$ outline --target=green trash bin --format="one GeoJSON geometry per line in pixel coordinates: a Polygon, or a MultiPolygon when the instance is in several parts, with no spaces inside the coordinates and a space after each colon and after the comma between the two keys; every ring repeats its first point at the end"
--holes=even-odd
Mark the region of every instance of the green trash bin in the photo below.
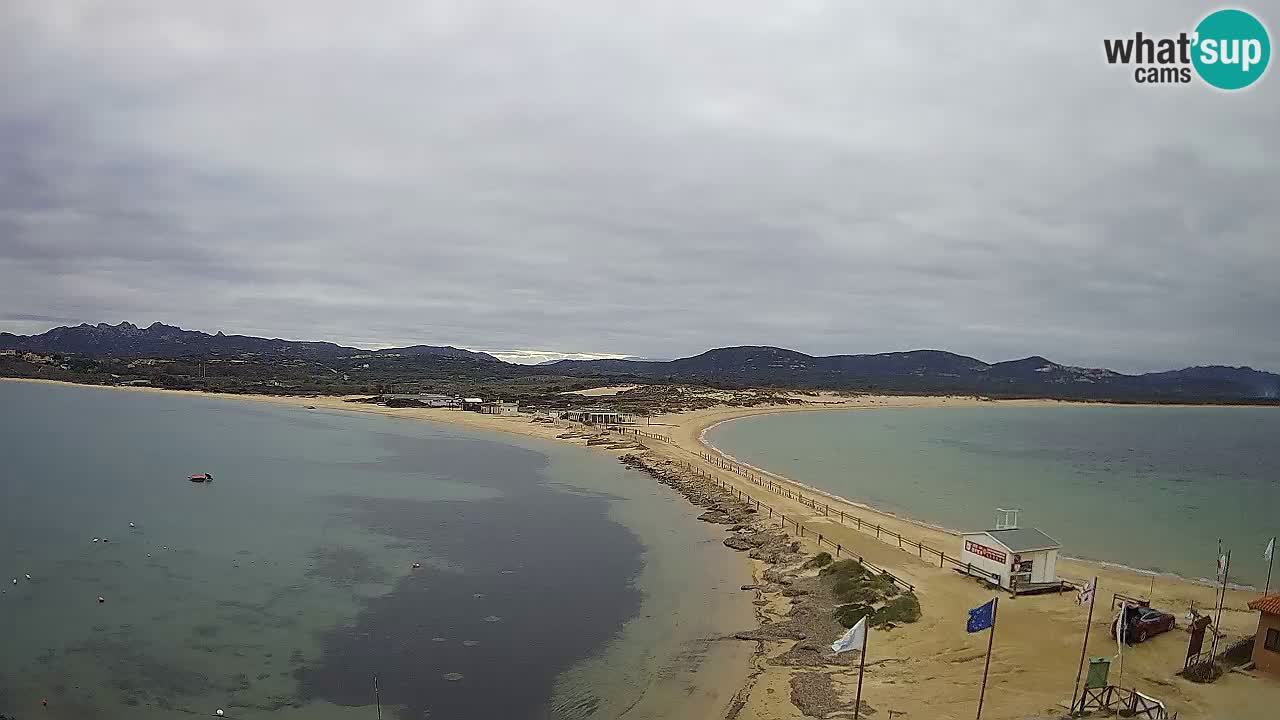
{"type": "Polygon", "coordinates": [[[1109,669],[1111,661],[1110,657],[1090,657],[1088,671],[1085,683],[1085,687],[1089,689],[1105,688],[1108,684],[1109,669]]]}

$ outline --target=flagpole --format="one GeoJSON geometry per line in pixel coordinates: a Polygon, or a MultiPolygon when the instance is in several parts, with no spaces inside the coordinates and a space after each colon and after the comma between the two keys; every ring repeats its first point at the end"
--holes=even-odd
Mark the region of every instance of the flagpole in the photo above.
{"type": "Polygon", "coordinates": [[[1219,630],[1219,625],[1223,607],[1225,601],[1231,556],[1231,550],[1227,550],[1223,574],[1221,593],[1214,623],[1214,636],[1211,651],[1211,660],[1216,657],[1216,649],[1218,644],[1219,630]]]}
{"type": "Polygon", "coordinates": [[[1098,578],[1095,576],[1092,586],[1093,590],[1090,594],[1090,604],[1078,670],[1072,701],[1070,708],[1069,714],[1074,716],[1075,710],[1075,704],[1079,691],[1082,674],[1087,651],[1087,645],[1089,637],[1096,596],[1098,578]]]}
{"type": "Polygon", "coordinates": [[[983,680],[980,692],[980,697],[977,712],[977,720],[981,719],[982,710],[987,682],[991,655],[995,631],[999,597],[993,598],[992,617],[992,623],[989,636],[989,644],[985,663],[983,680]]]}
{"type": "Polygon", "coordinates": [[[1117,622],[1116,633],[1119,670],[1119,675],[1117,687],[1123,688],[1124,665],[1123,656],[1123,649],[1128,633],[1127,611],[1128,605],[1126,601],[1122,601],[1121,606],[1120,616],[1117,622]]]}
{"type": "Polygon", "coordinates": [[[867,636],[870,634],[864,628],[862,647],[860,655],[859,673],[857,691],[855,703],[855,711],[854,720],[859,720],[860,716],[861,696],[867,644],[867,636]]]}
{"type": "Polygon", "coordinates": [[[1264,591],[1264,597],[1269,593],[1269,589],[1274,563],[1276,537],[1273,537],[1269,545],[1270,551],[1269,564],[1266,585],[1264,591]]]}

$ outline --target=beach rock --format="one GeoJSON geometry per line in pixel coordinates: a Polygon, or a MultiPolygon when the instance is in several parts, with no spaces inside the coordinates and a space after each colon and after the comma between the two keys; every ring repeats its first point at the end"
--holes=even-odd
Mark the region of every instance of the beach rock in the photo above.
{"type": "Polygon", "coordinates": [[[837,655],[827,647],[816,643],[800,642],[785,652],[769,660],[770,665],[793,667],[818,667],[834,665],[846,666],[851,665],[856,665],[859,651],[855,650],[837,655]]]}
{"type": "Polygon", "coordinates": [[[755,584],[743,584],[740,589],[745,591],[752,590],[756,590],[760,588],[760,586],[755,584]]]}
{"type": "Polygon", "coordinates": [[[764,581],[783,585],[791,585],[794,581],[794,577],[788,575],[776,568],[768,568],[763,572],[761,576],[764,581]]]}
{"type": "Polygon", "coordinates": [[[807,640],[807,635],[795,628],[788,625],[765,625],[757,629],[735,633],[734,637],[739,640],[758,641],[799,640],[807,640]]]}
{"type": "Polygon", "coordinates": [[[781,592],[783,596],[790,597],[797,597],[811,594],[810,591],[806,589],[793,587],[786,587],[788,588],[783,588],[781,592]]]}
{"type": "MultiPolygon", "coordinates": [[[[853,703],[846,703],[840,699],[830,673],[812,672],[800,672],[793,675],[790,682],[792,703],[807,717],[826,718],[837,712],[852,713],[854,709],[853,703]]],[[[864,701],[859,706],[860,715],[865,717],[874,715],[876,711],[864,701]]]]}
{"type": "Polygon", "coordinates": [[[738,551],[744,551],[752,549],[751,545],[743,538],[739,536],[732,536],[725,539],[723,543],[725,546],[738,551]]]}
{"type": "Polygon", "coordinates": [[[729,515],[721,511],[715,510],[710,510],[697,517],[701,521],[720,524],[731,524],[734,522],[729,515]]]}

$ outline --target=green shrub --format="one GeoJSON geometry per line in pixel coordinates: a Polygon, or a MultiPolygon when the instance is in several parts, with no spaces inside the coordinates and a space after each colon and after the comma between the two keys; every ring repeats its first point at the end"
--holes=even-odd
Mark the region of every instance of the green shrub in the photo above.
{"type": "Polygon", "coordinates": [[[875,609],[868,605],[857,603],[852,603],[841,605],[836,607],[833,613],[834,619],[846,628],[850,628],[857,624],[863,617],[873,615],[875,609]]]}
{"type": "Polygon", "coordinates": [[[824,551],[817,554],[806,562],[803,567],[807,569],[817,567],[819,568],[827,566],[831,564],[833,560],[832,556],[828,553],[824,551]]]}
{"type": "Polygon", "coordinates": [[[832,576],[837,578],[854,577],[860,577],[865,573],[865,569],[857,560],[851,559],[847,559],[834,562],[828,565],[821,570],[820,574],[824,576],[832,576]]]}
{"type": "Polygon", "coordinates": [[[879,626],[887,622],[902,623],[913,623],[919,620],[922,615],[920,603],[913,593],[904,593],[888,602],[880,609],[875,611],[870,621],[872,625],[879,626]]]}

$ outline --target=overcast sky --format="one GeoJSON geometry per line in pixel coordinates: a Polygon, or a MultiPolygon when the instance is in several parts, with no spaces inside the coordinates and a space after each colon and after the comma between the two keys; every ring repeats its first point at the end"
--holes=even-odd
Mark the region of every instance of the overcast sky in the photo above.
{"type": "Polygon", "coordinates": [[[1038,353],[1062,362],[1135,371],[1213,362],[1280,370],[1280,78],[1275,67],[1251,89],[1229,95],[1201,85],[1145,86],[1103,60],[1102,38],[1187,31],[1218,3],[1015,3],[546,0],[526,3],[405,1],[101,2],[0,1],[0,331],[38,332],[60,324],[128,321],[373,346],[425,343],[475,348],[676,357],[723,345],[772,344],[819,354],[941,348],[998,361],[1038,353]]]}

